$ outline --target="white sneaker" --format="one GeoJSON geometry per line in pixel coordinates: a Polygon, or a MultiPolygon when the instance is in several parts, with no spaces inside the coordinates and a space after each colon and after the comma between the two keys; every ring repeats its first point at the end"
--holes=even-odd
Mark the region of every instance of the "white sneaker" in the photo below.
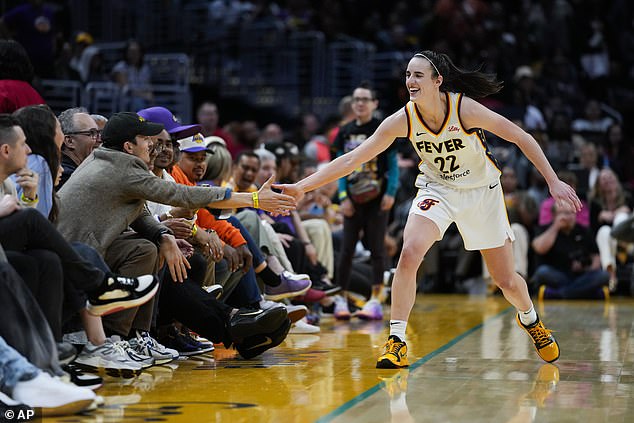
{"type": "Polygon", "coordinates": [[[20,405],[20,403],[14,400],[2,392],[0,390],[0,402],[5,405],[8,406],[15,406],[20,405]]]}
{"type": "Polygon", "coordinates": [[[116,376],[130,377],[141,372],[142,366],[136,362],[129,359],[122,345],[115,343],[112,339],[107,338],[103,345],[96,346],[88,342],[73,363],[88,370],[97,371],[95,370],[104,369],[109,374],[116,376]]]}
{"type": "Polygon", "coordinates": [[[336,296],[335,299],[334,313],[333,313],[336,320],[350,320],[351,314],[349,310],[348,303],[347,299],[341,296],[336,296]]]}
{"type": "Polygon", "coordinates": [[[175,350],[167,348],[151,337],[147,331],[142,332],[138,331],[136,333],[136,338],[132,338],[128,342],[131,348],[136,352],[140,354],[154,358],[154,364],[159,365],[166,364],[179,357],[179,353],[175,350]]]}
{"type": "Polygon", "coordinates": [[[268,310],[274,308],[281,308],[285,307],[285,305],[279,302],[267,300],[262,296],[261,295],[261,299],[259,303],[259,308],[263,310],[268,310]]]}
{"type": "Polygon", "coordinates": [[[309,324],[305,319],[299,319],[291,328],[288,334],[311,334],[320,332],[320,327],[313,325],[309,324]]]}
{"type": "Polygon", "coordinates": [[[13,391],[13,399],[19,402],[34,408],[41,408],[42,416],[57,416],[77,413],[87,408],[92,403],[96,396],[90,389],[78,387],[74,385],[64,383],[58,379],[51,377],[47,372],[40,372],[36,377],[30,380],[18,382],[13,391]]]}
{"type": "Polygon", "coordinates": [[[288,317],[293,324],[306,316],[308,312],[308,308],[304,305],[285,305],[287,311],[288,317]]]}

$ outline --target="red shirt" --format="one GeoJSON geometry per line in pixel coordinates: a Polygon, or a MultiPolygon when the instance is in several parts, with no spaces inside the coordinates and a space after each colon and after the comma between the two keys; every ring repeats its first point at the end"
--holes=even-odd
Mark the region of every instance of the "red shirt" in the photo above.
{"type": "Polygon", "coordinates": [[[0,80],[0,113],[11,113],[22,107],[32,105],[45,104],[44,100],[30,84],[24,81],[16,80],[0,80]]]}

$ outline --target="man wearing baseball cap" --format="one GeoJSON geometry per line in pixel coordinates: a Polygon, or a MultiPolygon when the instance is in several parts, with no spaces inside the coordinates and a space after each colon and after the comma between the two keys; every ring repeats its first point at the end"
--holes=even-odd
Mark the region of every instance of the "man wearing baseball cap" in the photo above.
{"type": "MultiPolygon", "coordinates": [[[[149,122],[135,113],[123,112],[112,115],[102,133],[103,146],[92,153],[76,170],[59,192],[61,205],[58,222],[59,230],[69,240],[87,243],[101,253],[112,270],[127,276],[156,272],[159,257],[164,260],[174,281],[181,282],[186,278],[189,264],[179,248],[171,230],[154,219],[145,206],[147,200],[180,207],[195,208],[210,206],[216,208],[255,207],[280,212],[295,208],[295,200],[291,197],[270,190],[271,180],[257,194],[235,193],[219,187],[188,187],[159,179],[149,171],[150,151],[154,147],[151,137],[163,131],[163,125],[149,122]]],[[[152,321],[153,300],[139,308],[116,313],[104,320],[104,327],[112,333],[126,338],[141,333],[145,337],[152,321]]],[[[229,334],[223,325],[208,335],[216,342],[231,340],[232,319],[227,325],[229,334]]],[[[219,303],[217,313],[222,323],[237,312],[219,303]]],[[[280,316],[265,317],[262,325],[273,331],[280,323],[280,316]]]]}
{"type": "Polygon", "coordinates": [[[150,122],[159,123],[163,125],[168,134],[173,137],[174,140],[192,136],[200,132],[201,126],[197,124],[189,125],[182,125],[174,115],[167,108],[159,106],[143,109],[138,111],[138,115],[150,122]]]}

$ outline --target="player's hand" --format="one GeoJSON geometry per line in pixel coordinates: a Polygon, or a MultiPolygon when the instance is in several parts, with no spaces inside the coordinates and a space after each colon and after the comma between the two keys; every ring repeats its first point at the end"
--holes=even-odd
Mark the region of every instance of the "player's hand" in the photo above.
{"type": "Polygon", "coordinates": [[[579,212],[582,208],[582,204],[575,191],[573,188],[561,180],[557,179],[549,188],[551,195],[555,200],[558,206],[579,212]]]}
{"type": "Polygon", "coordinates": [[[296,202],[301,201],[305,194],[302,190],[298,188],[297,184],[273,184],[272,186],[273,188],[281,190],[283,194],[285,194],[294,197],[296,202]]]}

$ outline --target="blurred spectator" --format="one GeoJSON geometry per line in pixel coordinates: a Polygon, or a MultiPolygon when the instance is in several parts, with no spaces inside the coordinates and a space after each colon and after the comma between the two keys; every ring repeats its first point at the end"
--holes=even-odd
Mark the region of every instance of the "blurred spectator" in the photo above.
{"type": "Polygon", "coordinates": [[[30,84],[34,76],[33,68],[24,48],[17,42],[12,40],[0,40],[0,113],[11,113],[20,108],[28,105],[39,104],[43,104],[44,100],[30,84]]]}
{"type": "Polygon", "coordinates": [[[614,121],[611,117],[603,116],[600,103],[597,100],[593,99],[587,102],[584,109],[584,116],[576,119],[572,122],[572,131],[579,133],[584,134],[591,141],[600,142],[603,135],[614,121]]]}
{"type": "Polygon", "coordinates": [[[274,123],[268,123],[261,132],[257,147],[263,144],[275,143],[279,143],[283,142],[284,138],[284,134],[282,128],[278,124],[274,123]]]}
{"type": "Polygon", "coordinates": [[[82,54],[85,49],[93,44],[94,40],[91,34],[83,31],[78,33],[75,37],[71,52],[72,56],[69,62],[69,66],[76,72],[79,73],[79,64],[81,60],[82,54]]]}
{"type": "Polygon", "coordinates": [[[576,225],[574,211],[553,205],[554,220],[552,224],[544,229],[542,233],[533,240],[532,244],[535,251],[540,258],[541,263],[532,278],[532,282],[539,286],[539,300],[561,298],[565,299],[586,298],[603,298],[608,296],[607,287],[609,279],[608,273],[600,269],[600,262],[597,247],[589,231],[576,225]]]}
{"type": "Polygon", "coordinates": [[[236,157],[238,148],[233,136],[224,130],[219,125],[219,112],[216,104],[205,100],[199,107],[197,111],[197,123],[201,125],[201,132],[205,137],[212,136],[217,136],[221,138],[225,141],[227,148],[232,155],[232,157],[236,157]]]}
{"type": "Polygon", "coordinates": [[[115,64],[112,70],[112,77],[116,83],[120,85],[129,98],[130,102],[129,108],[132,110],[139,110],[147,107],[152,100],[153,96],[150,85],[151,83],[151,76],[149,66],[143,62],[144,54],[143,48],[137,40],[128,40],[125,50],[125,58],[115,64]]]}
{"type": "Polygon", "coordinates": [[[1,19],[0,23],[6,26],[13,35],[14,39],[22,45],[28,54],[36,74],[41,78],[50,78],[54,76],[55,49],[55,43],[58,31],[56,25],[54,8],[40,0],[30,0],[4,13],[1,19]]]}
{"type": "MultiPolygon", "coordinates": [[[[549,224],[553,221],[552,208],[555,202],[554,197],[549,196],[540,203],[539,212],[539,225],[544,226],[549,224]]],[[[585,200],[581,200],[582,204],[582,209],[576,213],[576,223],[580,226],[586,228],[590,227],[590,213],[588,205],[585,200]]],[[[557,172],[558,177],[577,191],[577,177],[573,172],[564,170],[557,172]]]]}
{"type": "Polygon", "coordinates": [[[99,48],[95,46],[89,46],[83,50],[77,68],[82,83],[86,84],[90,82],[104,82],[109,80],[107,73],[104,67],[103,57],[99,48]]]}

